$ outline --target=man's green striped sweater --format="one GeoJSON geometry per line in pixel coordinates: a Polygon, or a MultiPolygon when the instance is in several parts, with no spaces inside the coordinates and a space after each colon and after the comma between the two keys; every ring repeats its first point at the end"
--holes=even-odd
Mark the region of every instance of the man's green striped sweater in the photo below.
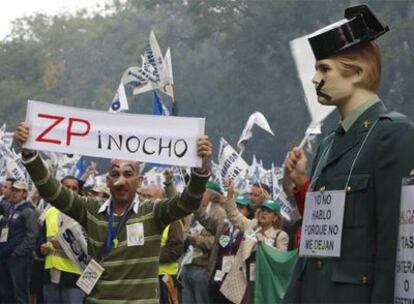
{"type": "MultiPolygon", "coordinates": [[[[158,273],[161,235],[164,227],[170,223],[191,213],[199,208],[202,195],[209,176],[201,176],[193,173],[190,181],[182,195],[174,198],[156,203],[149,201],[140,202],[137,212],[129,211],[127,217],[126,224],[121,228],[117,237],[119,241],[117,248],[113,248],[109,255],[102,260],[103,249],[108,227],[108,212],[98,212],[101,206],[97,200],[80,196],[67,189],[50,174],[39,155],[25,163],[26,167],[42,198],[49,202],[54,206],[80,223],[86,230],[88,234],[88,254],[103,266],[105,270],[95,287],[86,299],[87,303],[120,303],[124,302],[133,303],[159,303],[158,284],[158,273]],[[126,226],[135,223],[142,223],[144,228],[144,245],[127,247],[126,234],[126,226]]],[[[121,216],[114,216],[114,226],[116,228],[121,216]]]]}

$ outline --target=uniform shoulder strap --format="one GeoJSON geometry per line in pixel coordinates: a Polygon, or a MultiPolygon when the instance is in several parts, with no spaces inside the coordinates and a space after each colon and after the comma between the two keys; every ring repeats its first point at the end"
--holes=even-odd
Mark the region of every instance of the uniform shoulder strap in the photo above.
{"type": "Polygon", "coordinates": [[[408,118],[403,114],[398,112],[393,111],[393,112],[386,113],[379,115],[379,119],[386,119],[397,122],[408,122],[408,118]]]}

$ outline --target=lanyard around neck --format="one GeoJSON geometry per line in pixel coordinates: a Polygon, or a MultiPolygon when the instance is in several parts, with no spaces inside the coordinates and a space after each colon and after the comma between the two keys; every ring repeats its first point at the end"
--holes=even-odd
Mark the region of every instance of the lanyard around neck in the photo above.
{"type": "Polygon", "coordinates": [[[115,246],[115,249],[118,245],[117,235],[122,228],[126,222],[128,214],[131,209],[133,205],[132,201],[131,203],[127,210],[125,210],[121,218],[116,227],[116,228],[113,227],[114,217],[114,213],[112,205],[112,201],[109,205],[110,215],[109,213],[108,228],[104,246],[104,251],[102,257],[102,259],[106,258],[110,253],[115,246]]]}

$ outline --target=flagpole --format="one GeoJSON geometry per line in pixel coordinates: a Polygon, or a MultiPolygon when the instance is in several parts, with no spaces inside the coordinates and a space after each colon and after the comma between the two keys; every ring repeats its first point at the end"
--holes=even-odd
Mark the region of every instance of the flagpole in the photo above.
{"type": "Polygon", "coordinates": [[[311,133],[306,132],[304,137],[301,142],[299,146],[299,148],[303,148],[309,138],[310,134],[311,133]]]}
{"type": "Polygon", "coordinates": [[[178,108],[176,98],[176,88],[175,84],[171,84],[173,92],[172,101],[172,116],[178,116],[178,108]]]}

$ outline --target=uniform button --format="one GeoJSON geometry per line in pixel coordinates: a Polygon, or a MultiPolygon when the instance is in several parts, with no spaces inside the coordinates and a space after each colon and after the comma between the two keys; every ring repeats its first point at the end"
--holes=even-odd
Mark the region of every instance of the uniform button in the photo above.
{"type": "Polygon", "coordinates": [[[368,282],[368,278],[365,274],[362,278],[362,282],[363,284],[367,284],[368,282]]]}
{"type": "Polygon", "coordinates": [[[318,269],[322,269],[323,263],[321,260],[317,260],[316,264],[317,268],[318,269]]]}
{"type": "Polygon", "coordinates": [[[324,186],[322,186],[319,191],[322,192],[324,192],[326,189],[326,187],[324,186]]]}

